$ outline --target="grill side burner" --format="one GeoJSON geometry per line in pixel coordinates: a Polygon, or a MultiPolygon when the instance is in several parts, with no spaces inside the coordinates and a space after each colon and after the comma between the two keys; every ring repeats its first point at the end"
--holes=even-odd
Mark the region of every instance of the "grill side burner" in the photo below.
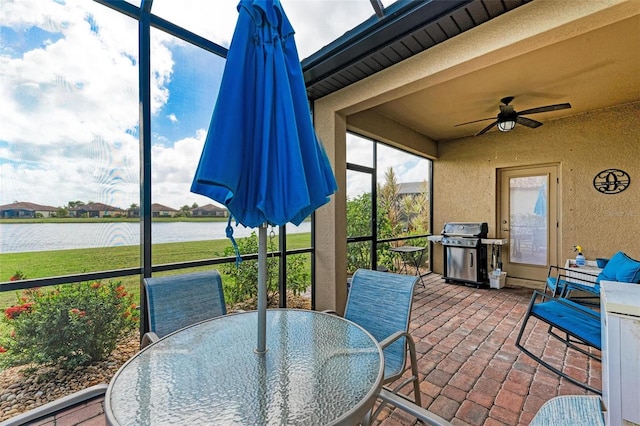
{"type": "Polygon", "coordinates": [[[458,282],[467,285],[472,285],[477,288],[488,283],[487,258],[487,250],[486,245],[481,244],[481,239],[488,237],[488,223],[470,223],[446,222],[442,232],[442,243],[444,250],[444,274],[445,282],[458,282]]]}

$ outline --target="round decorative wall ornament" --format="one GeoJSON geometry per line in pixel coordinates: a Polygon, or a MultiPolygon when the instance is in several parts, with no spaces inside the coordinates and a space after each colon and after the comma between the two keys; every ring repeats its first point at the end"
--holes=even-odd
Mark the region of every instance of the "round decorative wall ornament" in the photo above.
{"type": "Polygon", "coordinates": [[[625,190],[630,184],[630,178],[629,174],[622,170],[618,169],[606,169],[596,174],[593,180],[593,187],[599,192],[605,194],[617,194],[625,190]]]}

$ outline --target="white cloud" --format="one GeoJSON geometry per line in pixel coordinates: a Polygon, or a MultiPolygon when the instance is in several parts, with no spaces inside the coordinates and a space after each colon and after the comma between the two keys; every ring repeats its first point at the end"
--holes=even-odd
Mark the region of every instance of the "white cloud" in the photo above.
{"type": "Polygon", "coordinates": [[[158,146],[153,147],[152,152],[152,202],[166,205],[174,208],[178,208],[186,204],[191,206],[194,202],[200,205],[215,203],[211,199],[189,192],[192,183],[195,171],[194,165],[197,165],[203,148],[206,132],[201,129],[194,138],[187,138],[177,141],[172,147],[158,146]]]}
{"type": "MultiPolygon", "coordinates": [[[[3,2],[0,24],[11,28],[19,35],[34,25],[61,34],[22,54],[0,56],[0,142],[1,184],[0,205],[17,200],[57,206],[76,199],[98,201],[117,206],[127,206],[139,200],[139,139],[131,135],[137,132],[138,116],[137,22],[94,2],[71,0],[62,5],[53,1],[21,2],[3,2]]],[[[154,112],[167,102],[168,95],[166,85],[171,76],[173,64],[166,35],[156,32],[152,40],[153,51],[152,108],[154,112]]]]}
{"type": "MultiPolygon", "coordinates": [[[[138,77],[138,26],[135,20],[89,0],[67,0],[63,2],[40,0],[3,1],[0,25],[14,30],[17,43],[0,46],[0,191],[0,205],[18,200],[56,206],[65,204],[70,200],[97,201],[122,208],[139,202],[138,77]],[[31,46],[25,51],[28,40],[21,38],[34,25],[53,34],[44,36],[39,46],[31,46]]],[[[283,5],[296,31],[296,40],[301,58],[307,57],[374,14],[367,0],[283,0],[283,5]]],[[[152,147],[153,201],[177,208],[185,204],[208,204],[211,200],[188,191],[202,150],[206,129],[195,129],[193,135],[177,141],[168,140],[166,135],[157,136],[163,144],[152,147]]],[[[155,0],[153,13],[228,47],[236,22],[238,0],[183,0],[179,1],[155,0]]],[[[176,66],[171,49],[174,44],[184,42],[153,28],[151,35],[152,69],[151,93],[152,113],[177,124],[187,120],[164,110],[172,95],[168,88],[176,66]]],[[[396,154],[390,153],[385,160],[392,160],[396,154]]]]}
{"type": "MultiPolygon", "coordinates": [[[[296,33],[295,38],[301,60],[307,57],[339,37],[374,14],[373,8],[368,0],[282,0],[283,7],[296,33]]],[[[164,1],[156,0],[153,6],[152,12],[225,47],[229,46],[238,16],[236,8],[240,0],[220,0],[210,1],[198,0],[164,1]]]]}
{"type": "MultiPolygon", "coordinates": [[[[398,183],[427,181],[429,177],[429,164],[427,160],[385,145],[379,144],[377,151],[377,170],[378,174],[376,178],[378,184],[384,183],[387,170],[392,167],[398,183]]],[[[372,140],[349,133],[347,137],[347,162],[369,167],[374,167],[372,140]]],[[[370,175],[360,172],[350,171],[347,175],[347,191],[348,197],[353,198],[358,195],[371,191],[370,175]]]]}

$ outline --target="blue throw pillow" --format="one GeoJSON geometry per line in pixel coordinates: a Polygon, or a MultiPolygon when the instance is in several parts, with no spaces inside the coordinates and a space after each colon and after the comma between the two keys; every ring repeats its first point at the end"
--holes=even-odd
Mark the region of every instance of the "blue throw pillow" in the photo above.
{"type": "Polygon", "coordinates": [[[640,283],[640,262],[631,258],[624,253],[619,251],[611,258],[596,280],[598,283],[602,280],[614,281],[630,283],[640,283]]]}

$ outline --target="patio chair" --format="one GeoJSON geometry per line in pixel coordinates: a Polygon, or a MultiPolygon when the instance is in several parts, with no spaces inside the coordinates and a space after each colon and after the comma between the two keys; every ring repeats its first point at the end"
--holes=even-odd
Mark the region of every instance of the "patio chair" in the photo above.
{"type": "Polygon", "coordinates": [[[222,315],[226,315],[226,308],[221,278],[219,272],[215,270],[186,274],[144,279],[146,310],[148,321],[148,332],[144,335],[141,344],[142,348],[173,332],[190,325],[222,315]]]}
{"type": "MultiPolygon", "coordinates": [[[[412,382],[415,402],[419,407],[421,403],[415,345],[409,332],[409,327],[414,287],[419,277],[364,269],[359,269],[353,275],[346,305],[344,317],[366,329],[379,342],[383,349],[385,362],[383,384],[388,393],[397,394],[400,389],[412,382]],[[411,359],[411,375],[407,378],[402,378],[406,368],[407,350],[411,359]],[[401,378],[401,382],[392,388],[387,385],[401,378]]],[[[372,415],[372,419],[376,418],[385,403],[385,399],[372,415]]]]}
{"type": "Polygon", "coordinates": [[[530,318],[534,317],[549,326],[549,334],[571,348],[593,359],[600,361],[599,357],[591,352],[589,348],[601,350],[601,320],[600,313],[587,307],[562,297],[555,298],[539,291],[534,291],[515,343],[521,351],[548,369],[582,388],[600,395],[601,391],[568,375],[559,368],[552,365],[542,359],[544,353],[538,356],[524,347],[522,340],[524,332],[530,318]],[[554,331],[558,329],[561,333],[554,331]]]}
{"type": "Polygon", "coordinates": [[[640,262],[631,258],[623,252],[619,251],[609,260],[604,268],[598,275],[594,275],[581,271],[569,268],[562,268],[555,266],[550,267],[546,283],[546,288],[550,290],[552,295],[568,298],[579,299],[571,297],[571,293],[575,291],[579,291],[587,293],[587,298],[599,297],[600,293],[600,280],[615,281],[629,283],[640,283],[640,262]]]}
{"type": "Polygon", "coordinates": [[[553,265],[549,267],[548,275],[546,279],[546,283],[545,292],[549,292],[552,297],[563,297],[570,298],[572,291],[580,291],[587,295],[576,298],[578,299],[591,299],[599,297],[600,288],[598,275],[596,275],[570,268],[566,268],[553,265]]]}

